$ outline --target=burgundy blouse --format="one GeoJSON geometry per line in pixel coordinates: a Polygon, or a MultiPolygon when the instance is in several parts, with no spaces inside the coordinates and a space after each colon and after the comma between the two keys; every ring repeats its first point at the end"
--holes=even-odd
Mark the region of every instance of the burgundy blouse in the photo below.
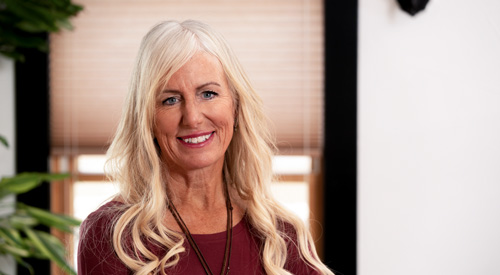
{"type": "MultiPolygon", "coordinates": [[[[111,220],[121,213],[109,211],[112,206],[120,204],[119,202],[109,202],[88,216],[81,226],[80,232],[87,232],[80,237],[77,259],[79,275],[93,274],[134,274],[120,260],[113,249],[110,225],[111,220]]],[[[229,274],[247,275],[258,275],[265,274],[260,257],[259,246],[260,240],[251,233],[252,229],[245,216],[233,229],[233,235],[229,274]]],[[[226,232],[211,234],[194,234],[193,236],[214,274],[220,274],[226,241],[226,232]]],[[[165,270],[167,274],[206,274],[196,254],[186,240],[184,246],[186,250],[180,257],[178,264],[165,270]]],[[[288,257],[285,268],[293,274],[321,274],[307,265],[300,257],[296,245],[288,244],[288,257]]],[[[150,244],[150,248],[154,254],[160,257],[166,253],[160,247],[150,244]]],[[[289,234],[292,239],[297,238],[289,234]]]]}

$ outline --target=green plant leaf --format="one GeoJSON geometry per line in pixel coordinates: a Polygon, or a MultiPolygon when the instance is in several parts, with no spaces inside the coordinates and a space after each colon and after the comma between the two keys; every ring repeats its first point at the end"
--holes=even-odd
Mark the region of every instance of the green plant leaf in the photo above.
{"type": "Polygon", "coordinates": [[[1,54],[12,59],[16,61],[23,62],[25,61],[25,56],[22,54],[18,52],[15,52],[15,50],[9,51],[0,50],[0,54],[1,54]]]}
{"type": "Polygon", "coordinates": [[[17,229],[21,229],[27,226],[35,226],[39,224],[39,222],[34,218],[26,214],[25,211],[16,211],[16,213],[11,215],[7,218],[9,223],[13,228],[17,229]]]}
{"type": "Polygon", "coordinates": [[[5,243],[19,247],[25,247],[21,236],[18,230],[16,230],[12,228],[4,228],[0,227],[0,239],[4,240],[6,242],[5,243]]]}
{"type": "Polygon", "coordinates": [[[28,20],[34,24],[38,25],[38,32],[43,32],[47,31],[49,32],[53,32],[58,30],[51,18],[50,14],[47,10],[47,8],[35,2],[25,1],[3,0],[6,2],[8,10],[20,18],[28,20]]]}
{"type": "Polygon", "coordinates": [[[37,33],[46,32],[47,30],[45,26],[40,24],[38,23],[40,22],[20,21],[22,22],[18,22],[15,26],[21,30],[32,33],[37,33]]]}
{"type": "Polygon", "coordinates": [[[24,248],[11,245],[4,243],[2,244],[0,244],[0,249],[14,256],[24,257],[28,257],[30,256],[30,252],[24,248]]]}
{"type": "Polygon", "coordinates": [[[28,237],[33,243],[36,248],[45,256],[52,261],[53,261],[60,267],[68,273],[76,275],[76,272],[68,264],[64,256],[64,247],[58,239],[51,235],[47,233],[30,229],[31,228],[25,228],[24,231],[28,237]]]}
{"type": "Polygon", "coordinates": [[[54,257],[57,257],[57,252],[55,251],[51,251],[51,250],[40,237],[40,236],[39,232],[30,228],[26,227],[23,230],[31,242],[34,247],[42,256],[48,258],[46,259],[50,259],[54,257]]]}
{"type": "Polygon", "coordinates": [[[61,29],[63,28],[69,30],[73,30],[73,26],[70,21],[66,18],[62,18],[56,22],[57,26],[61,29]]]}
{"type": "Polygon", "coordinates": [[[0,28],[1,32],[0,39],[0,54],[19,61],[23,62],[24,58],[23,51],[28,48],[34,48],[41,51],[47,51],[47,42],[45,38],[37,36],[47,32],[51,33],[64,29],[72,30],[72,26],[69,20],[72,17],[77,15],[84,7],[80,5],[74,4],[69,0],[0,0],[0,28]]]}
{"type": "Polygon", "coordinates": [[[15,261],[24,267],[27,268],[31,275],[34,275],[34,271],[31,265],[24,261],[23,260],[21,257],[15,256],[14,255],[14,259],[17,260],[15,261]]]}
{"type": "Polygon", "coordinates": [[[3,178],[0,182],[0,198],[10,194],[19,194],[24,193],[38,186],[41,182],[34,178],[30,177],[23,177],[21,178],[3,178]]]}
{"type": "Polygon", "coordinates": [[[36,248],[34,244],[30,239],[26,238],[25,237],[24,241],[26,244],[26,245],[30,250],[31,254],[30,258],[45,259],[47,259],[45,255],[43,254],[37,249],[36,248]]]}
{"type": "Polygon", "coordinates": [[[4,145],[4,146],[8,148],[9,146],[8,142],[7,142],[6,138],[0,135],[0,143],[4,145]]]}
{"type": "Polygon", "coordinates": [[[22,173],[12,177],[6,177],[1,179],[0,184],[0,198],[1,198],[9,194],[19,194],[27,192],[31,190],[39,185],[45,181],[60,180],[66,178],[70,174],[59,174],[37,173],[22,173]]]}
{"type": "Polygon", "coordinates": [[[71,226],[79,226],[81,222],[73,217],[68,216],[59,214],[55,214],[45,210],[39,208],[28,206],[22,203],[18,203],[18,208],[26,211],[28,215],[29,215],[39,221],[40,223],[50,227],[53,227],[65,232],[72,233],[72,229],[71,226]]]}
{"type": "Polygon", "coordinates": [[[40,45],[47,44],[47,40],[43,37],[39,35],[36,35],[24,32],[21,32],[12,28],[2,28],[2,32],[1,41],[2,48],[7,49],[14,50],[18,48],[39,48],[40,45]]]}

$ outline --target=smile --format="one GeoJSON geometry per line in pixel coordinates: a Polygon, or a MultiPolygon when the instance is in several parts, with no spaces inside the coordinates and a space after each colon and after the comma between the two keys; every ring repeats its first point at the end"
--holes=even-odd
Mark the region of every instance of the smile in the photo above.
{"type": "Polygon", "coordinates": [[[181,139],[186,143],[191,144],[198,144],[204,142],[210,138],[212,136],[213,132],[206,135],[190,138],[181,139]]]}

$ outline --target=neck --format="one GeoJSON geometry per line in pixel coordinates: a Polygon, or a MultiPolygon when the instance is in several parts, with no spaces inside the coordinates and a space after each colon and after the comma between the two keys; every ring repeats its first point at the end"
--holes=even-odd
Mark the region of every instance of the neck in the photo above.
{"type": "Polygon", "coordinates": [[[224,182],[221,170],[216,171],[206,170],[202,170],[190,171],[186,173],[169,172],[168,188],[169,192],[169,196],[173,203],[179,208],[185,208],[187,207],[193,210],[211,210],[225,205],[226,197],[225,199],[224,182]]]}
{"type": "MultiPolygon", "coordinates": [[[[169,209],[172,214],[178,225],[181,229],[200,261],[207,275],[214,275],[210,268],[203,255],[182,218],[176,208],[174,204],[169,204],[169,209]]],[[[223,262],[221,272],[221,274],[227,274],[229,271],[229,263],[231,251],[233,215],[232,214],[233,208],[230,201],[228,194],[227,186],[225,186],[225,192],[227,200],[226,208],[227,212],[226,235],[226,243],[223,262]]]]}

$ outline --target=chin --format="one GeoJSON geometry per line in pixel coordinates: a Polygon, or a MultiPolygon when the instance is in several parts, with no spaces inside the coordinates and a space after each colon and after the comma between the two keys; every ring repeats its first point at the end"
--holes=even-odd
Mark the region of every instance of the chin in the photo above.
{"type": "Polygon", "coordinates": [[[213,167],[221,167],[222,169],[223,158],[222,161],[218,160],[200,159],[194,159],[194,158],[187,161],[180,165],[176,165],[182,167],[183,170],[189,171],[194,170],[198,170],[213,167]]]}

